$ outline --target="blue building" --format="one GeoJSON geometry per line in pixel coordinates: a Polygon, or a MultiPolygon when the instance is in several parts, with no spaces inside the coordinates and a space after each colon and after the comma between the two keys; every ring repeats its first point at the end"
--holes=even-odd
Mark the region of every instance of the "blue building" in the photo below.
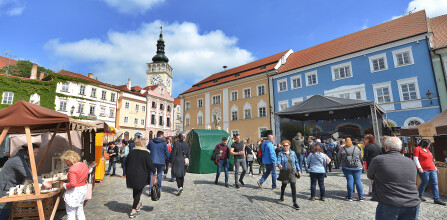
{"type": "MultiPolygon", "coordinates": [[[[416,125],[429,120],[441,112],[439,102],[430,55],[429,35],[425,11],[420,11],[346,36],[300,51],[294,52],[287,58],[286,63],[279,68],[278,73],[270,77],[271,104],[277,112],[296,104],[316,94],[345,98],[367,100],[373,100],[385,110],[388,121],[395,126],[406,127],[416,125]]],[[[279,119],[271,121],[278,139],[280,131],[279,119]]],[[[321,129],[314,126],[313,129],[321,129]]]]}

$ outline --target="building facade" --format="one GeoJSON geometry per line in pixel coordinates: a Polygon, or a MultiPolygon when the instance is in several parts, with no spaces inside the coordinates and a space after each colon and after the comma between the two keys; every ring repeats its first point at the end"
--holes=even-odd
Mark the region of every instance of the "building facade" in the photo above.
{"type": "Polygon", "coordinates": [[[440,16],[428,19],[429,29],[431,33],[430,38],[430,42],[432,54],[431,53],[432,59],[433,68],[438,87],[438,92],[442,111],[447,110],[447,15],[440,16]]]}
{"type": "MultiPolygon", "coordinates": [[[[272,104],[276,113],[317,94],[352,99],[373,100],[385,110],[388,121],[397,126],[406,127],[416,125],[429,120],[440,113],[440,104],[437,89],[437,83],[434,78],[431,62],[425,11],[420,11],[331,41],[294,53],[289,58],[286,64],[279,68],[278,74],[274,75],[270,78],[271,86],[272,104]],[[427,95],[430,90],[431,98],[427,95]]],[[[278,117],[274,120],[275,132],[278,139],[281,132],[278,117]]]]}
{"type": "Polygon", "coordinates": [[[183,131],[182,114],[181,104],[181,100],[179,98],[175,98],[174,101],[174,127],[175,125],[174,129],[177,134],[182,131],[183,131]]]}
{"type": "Polygon", "coordinates": [[[222,129],[233,135],[238,133],[244,138],[249,138],[256,141],[261,138],[261,131],[270,130],[271,109],[269,103],[269,86],[268,75],[275,73],[293,51],[289,50],[247,64],[218,73],[214,74],[199,82],[179,96],[183,113],[183,130],[200,129],[222,129]]]}

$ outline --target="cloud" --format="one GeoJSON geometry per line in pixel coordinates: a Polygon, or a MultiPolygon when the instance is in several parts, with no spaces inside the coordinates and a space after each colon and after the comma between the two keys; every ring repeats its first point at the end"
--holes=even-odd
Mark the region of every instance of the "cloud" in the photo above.
{"type": "MultiPolygon", "coordinates": [[[[146,63],[150,63],[156,52],[156,44],[160,31],[159,27],[160,21],[142,24],[140,28],[133,31],[124,32],[108,31],[106,39],[93,38],[70,42],[63,42],[59,39],[51,39],[44,46],[47,51],[56,58],[55,62],[61,59],[69,59],[74,66],[85,66],[81,68],[95,74],[99,80],[118,85],[123,85],[130,76],[133,85],[146,86],[146,63]]],[[[173,95],[175,96],[189,88],[192,84],[212,74],[222,70],[222,66],[226,65],[231,68],[253,61],[255,59],[250,52],[237,46],[237,38],[226,36],[222,31],[217,30],[201,34],[197,25],[189,22],[167,24],[163,29],[163,36],[166,46],[166,56],[170,59],[169,63],[173,68],[173,95]]],[[[70,70],[70,63],[65,69],[70,70]]],[[[75,68],[74,72],[79,72],[75,68]]]]}
{"type": "Polygon", "coordinates": [[[362,27],[360,28],[363,30],[368,28],[367,22],[368,24],[368,19],[366,19],[362,27]]]}
{"type": "Polygon", "coordinates": [[[159,4],[164,2],[166,0],[101,0],[111,7],[117,9],[120,13],[133,14],[137,13],[142,14],[153,7],[154,5],[159,4]]]}
{"type": "Polygon", "coordinates": [[[24,3],[18,0],[0,0],[0,15],[1,15],[5,14],[9,16],[14,16],[21,15],[25,7],[24,3]]]}
{"type": "MultiPolygon", "coordinates": [[[[447,1],[445,0],[414,0],[409,3],[409,4],[406,10],[403,14],[405,14],[411,11],[419,11],[425,9],[426,13],[428,17],[434,17],[439,16],[445,14],[447,14],[447,1]]],[[[402,15],[397,15],[399,16],[393,16],[392,19],[396,19],[397,18],[402,17],[402,15]]]]}

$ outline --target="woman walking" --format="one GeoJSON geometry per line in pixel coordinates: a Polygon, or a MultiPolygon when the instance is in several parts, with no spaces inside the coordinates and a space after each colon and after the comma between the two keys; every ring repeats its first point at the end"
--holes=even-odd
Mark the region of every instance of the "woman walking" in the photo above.
{"type": "Polygon", "coordinates": [[[420,143],[418,147],[415,148],[413,152],[413,158],[416,164],[418,170],[418,174],[421,180],[421,183],[418,188],[419,196],[422,201],[427,201],[423,196],[428,183],[430,183],[434,201],[435,204],[446,205],[446,203],[440,200],[439,193],[437,173],[439,172],[433,162],[433,156],[429,150],[430,142],[428,139],[423,139],[420,143]]]}
{"type": "Polygon", "coordinates": [[[174,145],[174,147],[171,154],[171,160],[173,173],[176,179],[178,188],[177,196],[180,196],[183,191],[184,178],[186,174],[186,169],[189,164],[190,152],[190,148],[188,143],[184,141],[184,138],[182,134],[178,134],[178,140],[174,145]]]}
{"type": "Polygon", "coordinates": [[[140,200],[141,195],[145,186],[150,184],[150,177],[149,173],[155,173],[155,167],[152,162],[149,151],[145,148],[142,140],[138,140],[134,149],[128,154],[125,165],[127,170],[126,179],[126,183],[127,187],[133,189],[133,203],[131,212],[129,215],[130,218],[134,218],[140,213],[138,213],[143,206],[140,200]]]}
{"type": "Polygon", "coordinates": [[[340,149],[338,156],[338,160],[341,161],[340,165],[347,181],[347,194],[346,198],[348,201],[352,201],[352,197],[354,189],[354,185],[356,186],[358,194],[358,201],[364,201],[363,194],[363,188],[361,182],[361,175],[363,166],[361,150],[358,146],[354,145],[353,144],[350,138],[346,138],[346,142],[345,146],[340,149]]]}
{"type": "Polygon", "coordinates": [[[320,190],[320,199],[321,201],[325,201],[325,188],[324,184],[325,172],[325,163],[327,163],[328,159],[321,148],[318,144],[316,144],[311,147],[311,152],[307,158],[306,161],[308,165],[309,163],[310,169],[309,168],[311,183],[311,195],[310,199],[311,201],[315,200],[316,192],[316,185],[318,181],[318,183],[320,190]]]}
{"type": "MultiPolygon", "coordinates": [[[[171,161],[167,160],[165,162],[165,166],[163,178],[165,179],[167,178],[167,174],[169,169],[169,162],[171,161]]],[[[172,145],[171,140],[170,138],[166,138],[166,142],[168,149],[169,153],[173,152],[172,151],[172,145]]],[[[171,179],[172,177],[172,169],[171,171],[171,179]]]]}
{"type": "Polygon", "coordinates": [[[89,172],[89,168],[85,163],[81,162],[81,158],[79,154],[71,150],[66,150],[60,157],[63,162],[70,167],[67,175],[68,182],[63,184],[63,186],[67,191],[65,192],[64,199],[66,207],[67,216],[67,220],[75,220],[76,218],[79,220],[85,220],[85,217],[83,209],[84,200],[87,193],[87,186],[86,182],[88,177],[89,172]]]}
{"type": "MultiPolygon", "coordinates": [[[[366,168],[368,168],[370,166],[371,160],[375,157],[382,154],[382,147],[377,144],[376,145],[376,141],[373,135],[369,134],[366,135],[365,136],[365,143],[364,156],[366,163],[366,168]]],[[[373,180],[370,181],[369,190],[369,195],[372,195],[372,189],[373,191],[372,183],[373,185],[373,180]]]]}
{"type": "Polygon", "coordinates": [[[292,193],[293,207],[296,209],[300,209],[296,201],[296,183],[297,177],[294,175],[297,174],[299,179],[300,175],[301,177],[301,172],[299,164],[298,159],[294,151],[290,151],[290,147],[291,143],[287,140],[281,142],[284,150],[278,154],[278,158],[277,163],[279,170],[280,168],[280,173],[278,179],[280,181],[282,181],[280,201],[284,201],[284,195],[287,184],[291,183],[290,184],[292,193]]]}
{"type": "Polygon", "coordinates": [[[129,147],[127,141],[124,140],[122,141],[123,147],[120,153],[121,159],[121,164],[123,171],[123,176],[122,174],[121,178],[125,178],[126,176],[126,167],[125,165],[127,157],[129,153],[129,147]]]}
{"type": "Polygon", "coordinates": [[[253,172],[254,152],[253,154],[253,144],[250,143],[248,138],[248,140],[245,143],[245,151],[247,166],[249,171],[249,175],[253,176],[254,173],[253,172]]]}

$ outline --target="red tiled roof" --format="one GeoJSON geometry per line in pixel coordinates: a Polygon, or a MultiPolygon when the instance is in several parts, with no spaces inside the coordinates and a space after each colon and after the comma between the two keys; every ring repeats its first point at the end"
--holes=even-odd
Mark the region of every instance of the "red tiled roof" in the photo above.
{"type": "Polygon", "coordinates": [[[86,80],[91,82],[99,84],[105,86],[115,88],[113,85],[106,83],[100,81],[95,79],[89,78],[89,77],[82,74],[76,73],[69,71],[65,70],[61,70],[56,73],[57,74],[73,77],[86,80]]]}
{"type": "Polygon", "coordinates": [[[121,90],[119,91],[124,91],[130,93],[141,96],[145,96],[147,94],[147,90],[143,93],[139,92],[143,89],[141,87],[137,86],[135,86],[131,88],[133,90],[129,90],[127,87],[127,85],[122,85],[118,86],[112,86],[115,88],[121,90]]]}
{"type": "Polygon", "coordinates": [[[287,60],[286,64],[280,67],[278,73],[284,72],[334,58],[360,51],[388,43],[420,34],[427,33],[426,16],[425,11],[423,10],[403,17],[386,22],[348,35],[296,52],[290,55],[287,60]]]}
{"type": "Polygon", "coordinates": [[[431,43],[432,49],[438,49],[447,47],[447,13],[446,15],[438,16],[439,17],[429,18],[428,21],[430,30],[433,34],[431,38],[431,43]]]}
{"type": "Polygon", "coordinates": [[[143,89],[139,86],[135,86],[131,88],[135,90],[138,91],[136,90],[140,90],[143,89]]]}
{"type": "Polygon", "coordinates": [[[175,98],[174,101],[174,105],[180,105],[181,104],[181,100],[179,98],[175,98]]]}
{"type": "Polygon", "coordinates": [[[0,56],[0,69],[6,66],[11,65],[16,65],[17,63],[17,61],[12,59],[10,59],[6,57],[0,56]]]}
{"type": "Polygon", "coordinates": [[[26,80],[43,81],[42,80],[38,79],[32,79],[24,77],[15,76],[11,75],[0,74],[0,76],[7,77],[11,77],[18,78],[26,80]]]}
{"type": "Polygon", "coordinates": [[[220,84],[233,80],[242,78],[264,72],[272,70],[276,65],[283,55],[287,53],[290,50],[287,50],[265,58],[240,66],[221,72],[213,74],[195,84],[189,89],[180,94],[185,94],[194,91],[206,88],[212,86],[220,84]],[[236,77],[235,74],[239,73],[240,75],[236,77]],[[264,65],[266,67],[261,69],[264,65]],[[219,80],[216,83],[215,80],[219,80]]]}

